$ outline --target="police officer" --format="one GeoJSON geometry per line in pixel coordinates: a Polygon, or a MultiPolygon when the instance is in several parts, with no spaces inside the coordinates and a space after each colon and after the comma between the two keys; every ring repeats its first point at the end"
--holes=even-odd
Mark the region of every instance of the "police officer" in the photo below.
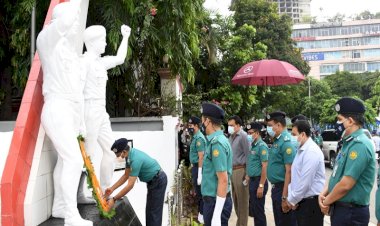
{"type": "MultiPolygon", "coordinates": [[[[295,116],[291,119],[291,123],[293,124],[298,121],[301,120],[309,121],[307,120],[309,119],[305,116],[301,114],[295,116]]],[[[292,135],[291,137],[291,141],[293,145],[296,149],[297,152],[298,150],[298,144],[297,137],[292,135]]]]}
{"type": "Polygon", "coordinates": [[[380,183],[380,168],[378,168],[377,181],[377,185],[378,185],[376,193],[375,206],[377,222],[377,226],[380,226],[380,191],[379,187],[380,183]]]}
{"type": "Polygon", "coordinates": [[[200,130],[201,119],[197,117],[193,116],[188,120],[188,131],[192,137],[192,140],[190,146],[190,154],[189,158],[192,165],[192,177],[193,187],[196,193],[198,204],[198,220],[200,223],[204,223],[203,214],[203,202],[202,198],[200,185],[202,180],[202,169],[204,153],[206,146],[206,141],[204,136],[200,130]]]}
{"type": "Polygon", "coordinates": [[[254,122],[247,125],[246,127],[248,135],[252,137],[253,142],[250,151],[248,155],[246,172],[249,177],[249,194],[250,212],[252,212],[255,226],[267,226],[265,211],[264,207],[265,203],[265,196],[268,190],[267,173],[268,151],[269,150],[267,145],[262,139],[260,134],[262,130],[263,125],[257,122],[254,122]]]}
{"type": "Polygon", "coordinates": [[[293,211],[287,206],[288,186],[291,180],[291,165],[296,153],[295,148],[291,141],[291,136],[286,127],[285,113],[280,111],[269,113],[266,118],[267,126],[267,132],[274,140],[270,150],[268,163],[267,176],[272,185],[271,195],[272,197],[272,203],[275,221],[275,226],[286,225],[296,225],[296,219],[292,217],[293,211]]]}
{"type": "Polygon", "coordinates": [[[223,109],[212,103],[204,103],[202,106],[202,130],[207,134],[207,145],[204,156],[203,164],[201,190],[204,203],[203,211],[205,226],[213,226],[228,225],[228,221],[232,210],[232,201],[230,193],[230,189],[232,170],[232,150],[228,140],[224,135],[221,129],[221,123],[223,122],[225,113],[223,109]]]}
{"type": "Polygon", "coordinates": [[[161,168],[157,161],[138,149],[132,148],[132,150],[128,144],[128,139],[122,138],[115,141],[111,148],[111,150],[115,153],[117,157],[126,158],[126,167],[124,175],[111,187],[105,190],[105,197],[109,197],[113,192],[116,189],[122,185],[128,180],[128,184],[121,191],[108,201],[109,208],[112,208],[116,200],[120,199],[128,193],[133,187],[136,181],[137,177],[143,182],[146,182],[148,191],[147,195],[146,214],[146,226],[158,226],[162,225],[162,215],[165,193],[167,182],[167,177],[165,173],[161,168]]]}
{"type": "Polygon", "coordinates": [[[330,213],[332,226],[359,225],[368,225],[369,221],[369,203],[371,190],[373,186],[375,177],[375,157],[372,143],[364,133],[362,127],[364,123],[364,116],[365,108],[362,101],[349,97],[344,97],[336,102],[335,109],[338,114],[337,118],[338,124],[342,124],[345,130],[341,152],[337,156],[336,161],[328,186],[319,196],[319,204],[323,213],[326,214],[330,213]]]}

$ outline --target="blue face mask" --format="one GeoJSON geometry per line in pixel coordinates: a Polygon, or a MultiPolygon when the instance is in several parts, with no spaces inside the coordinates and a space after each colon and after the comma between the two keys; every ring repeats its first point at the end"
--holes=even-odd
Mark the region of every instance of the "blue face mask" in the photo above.
{"type": "Polygon", "coordinates": [[[250,145],[253,141],[252,135],[247,135],[247,138],[250,145]]]}
{"type": "Polygon", "coordinates": [[[234,132],[234,127],[232,126],[228,126],[228,132],[229,134],[233,134],[234,132]]]}
{"type": "Polygon", "coordinates": [[[298,140],[298,136],[292,136],[291,141],[291,142],[295,147],[296,148],[298,149],[300,146],[300,142],[298,140]]]}
{"type": "Polygon", "coordinates": [[[275,132],[273,131],[273,127],[271,126],[267,126],[267,133],[272,137],[276,136],[275,135],[275,132]]]}

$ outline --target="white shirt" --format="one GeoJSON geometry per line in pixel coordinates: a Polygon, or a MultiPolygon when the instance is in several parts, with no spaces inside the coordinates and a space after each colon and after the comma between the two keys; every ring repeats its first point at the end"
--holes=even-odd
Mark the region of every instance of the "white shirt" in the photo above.
{"type": "Polygon", "coordinates": [[[295,157],[291,167],[291,182],[288,186],[288,201],[293,205],[295,205],[305,198],[317,195],[323,190],[325,182],[325,170],[324,157],[322,152],[318,145],[309,137],[307,141],[300,147],[295,157]]]}
{"type": "Polygon", "coordinates": [[[373,136],[372,139],[375,144],[375,151],[376,151],[380,150],[380,137],[378,136],[373,136]]]}

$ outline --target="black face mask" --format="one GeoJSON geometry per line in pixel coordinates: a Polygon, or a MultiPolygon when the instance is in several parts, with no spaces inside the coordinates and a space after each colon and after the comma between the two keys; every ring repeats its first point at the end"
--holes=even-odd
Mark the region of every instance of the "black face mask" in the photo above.
{"type": "Polygon", "coordinates": [[[335,132],[339,139],[342,137],[343,132],[345,129],[343,125],[343,123],[336,123],[335,126],[335,132]]]}
{"type": "Polygon", "coordinates": [[[203,123],[205,122],[203,122],[200,129],[201,133],[205,135],[206,137],[206,125],[203,123]]]}
{"type": "Polygon", "coordinates": [[[188,131],[190,135],[194,135],[194,128],[188,128],[188,131]]]}

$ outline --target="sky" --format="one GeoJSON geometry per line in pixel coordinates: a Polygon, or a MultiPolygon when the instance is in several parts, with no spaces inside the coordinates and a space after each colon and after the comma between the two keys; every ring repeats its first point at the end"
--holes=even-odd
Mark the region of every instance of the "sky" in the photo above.
{"type": "MultiPolygon", "coordinates": [[[[380,12],[380,0],[311,0],[311,12],[312,16],[320,16],[320,8],[323,8],[322,13],[324,17],[331,17],[337,14],[337,13],[344,14],[348,16],[355,14],[358,14],[366,10],[368,10],[373,13],[380,12]]],[[[229,12],[228,7],[231,1],[229,0],[205,0],[204,6],[209,9],[216,11],[223,15],[228,15],[229,12]]]]}

